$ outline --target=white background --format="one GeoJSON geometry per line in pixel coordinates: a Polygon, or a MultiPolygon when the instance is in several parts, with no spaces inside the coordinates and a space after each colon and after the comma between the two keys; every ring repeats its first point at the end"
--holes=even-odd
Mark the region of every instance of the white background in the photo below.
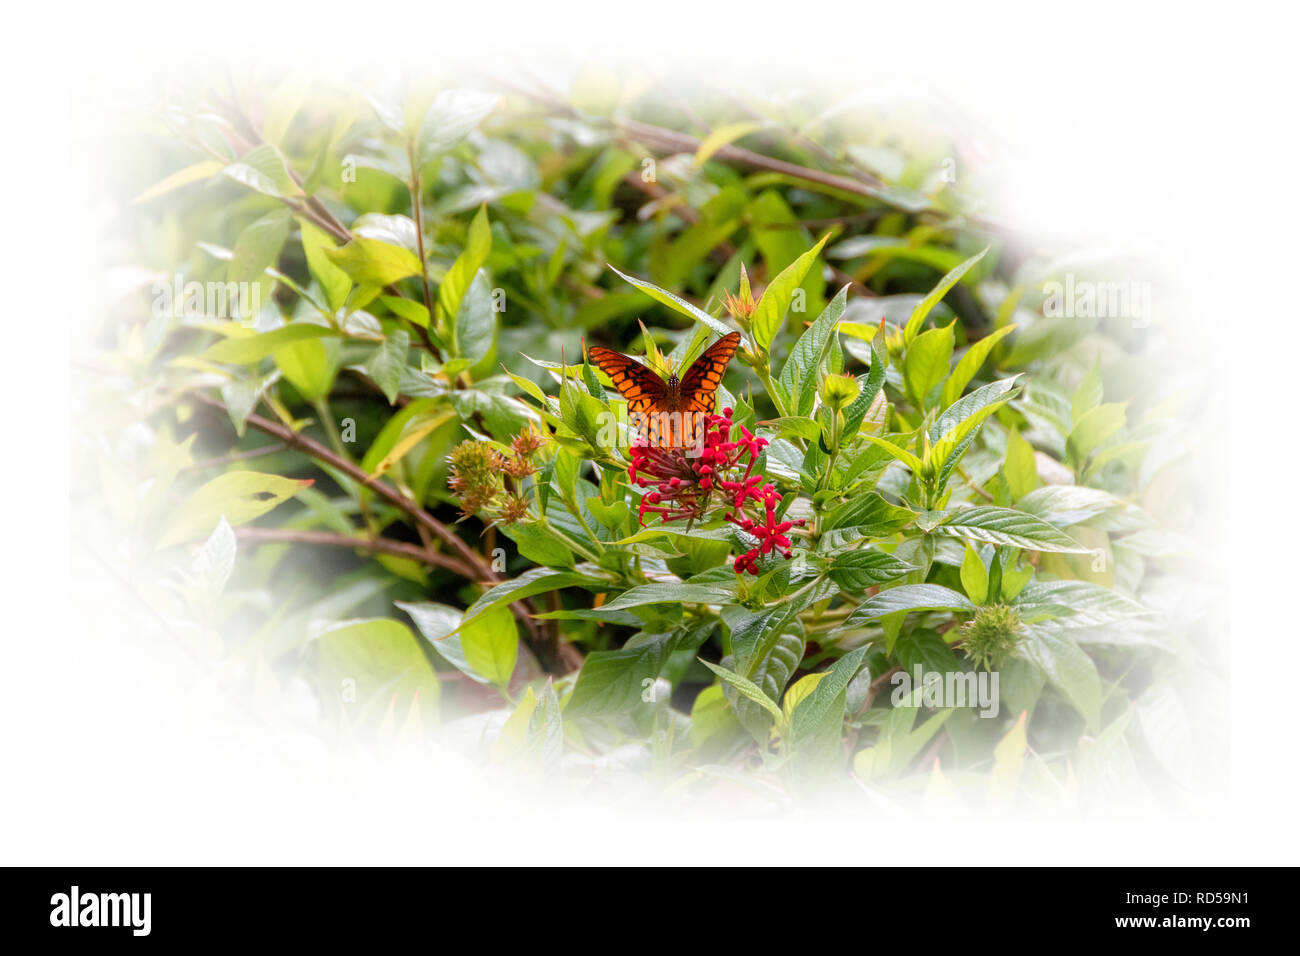
{"type": "Polygon", "coordinates": [[[874,4],[506,3],[480,5],[227,3],[183,14],[175,4],[116,4],[61,13],[57,21],[5,24],[12,43],[4,69],[4,319],[11,324],[3,370],[4,608],[0,633],[0,863],[121,863],[776,862],[770,847],[801,863],[955,862],[978,863],[1294,863],[1297,670],[1294,456],[1297,181],[1294,23],[1283,23],[1282,5],[1238,3],[1223,7],[1090,3],[1070,12],[1037,4],[874,4]],[[1233,674],[1231,806],[1210,814],[1064,824],[1003,821],[977,829],[900,820],[885,838],[879,820],[675,821],[527,800],[452,767],[349,767],[260,745],[245,715],[219,701],[188,698],[175,663],[120,637],[118,610],[67,585],[66,459],[66,352],[74,317],[94,307],[81,263],[90,234],[77,200],[94,160],[83,151],[85,103],[69,97],[146,90],[158,75],[217,57],[261,53],[346,72],[366,62],[421,68],[464,58],[506,72],[539,60],[641,57],[659,66],[735,77],[812,76],[869,88],[921,86],[969,115],[1002,148],[1004,219],[1058,236],[1124,238],[1154,250],[1198,304],[1187,334],[1203,336],[1206,375],[1228,368],[1231,434],[1211,437],[1231,459],[1224,580],[1230,591],[1233,674]]]}

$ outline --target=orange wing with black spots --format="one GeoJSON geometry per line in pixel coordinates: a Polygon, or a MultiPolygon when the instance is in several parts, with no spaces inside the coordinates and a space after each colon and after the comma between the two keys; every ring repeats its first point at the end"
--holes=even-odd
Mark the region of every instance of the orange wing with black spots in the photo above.
{"type": "Polygon", "coordinates": [[[627,401],[629,413],[647,416],[664,405],[668,392],[667,385],[655,372],[626,355],[601,347],[592,347],[588,353],[591,360],[609,376],[614,386],[627,401]]]}
{"type": "Polygon", "coordinates": [[[714,413],[716,391],[720,384],[726,369],[739,345],[741,338],[740,333],[733,331],[708,347],[690,368],[680,383],[681,405],[683,410],[707,414],[714,413]]]}
{"type": "Polygon", "coordinates": [[[702,435],[698,416],[713,412],[716,392],[726,368],[740,342],[740,333],[732,332],[710,346],[690,368],[680,383],[674,378],[666,383],[655,372],[626,355],[601,347],[592,347],[588,353],[590,359],[609,376],[614,386],[627,401],[629,416],[640,433],[653,446],[675,448],[693,446],[702,435]]]}

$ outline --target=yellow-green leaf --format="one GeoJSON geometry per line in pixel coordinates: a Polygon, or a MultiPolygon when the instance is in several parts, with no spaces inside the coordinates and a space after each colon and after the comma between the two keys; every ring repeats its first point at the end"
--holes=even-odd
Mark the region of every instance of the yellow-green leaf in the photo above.
{"type": "Polygon", "coordinates": [[[373,238],[357,237],[341,248],[324,250],[325,255],[355,282],[362,285],[385,286],[406,277],[419,274],[423,268],[417,256],[405,248],[373,238]]]}
{"type": "Polygon", "coordinates": [[[198,489],[174,516],[157,544],[161,548],[209,535],[223,516],[231,526],[242,525],[264,514],[313,484],[312,480],[300,480],[251,471],[235,471],[218,476],[198,489]]]}
{"type": "Polygon", "coordinates": [[[446,274],[438,290],[438,302],[444,316],[451,320],[456,316],[461,301],[478,271],[486,261],[492,247],[492,238],[485,205],[480,207],[470,225],[466,246],[446,274]]]}
{"type": "Polygon", "coordinates": [[[224,164],[215,160],[208,160],[195,163],[170,175],[147,189],[134,199],[133,203],[142,203],[194,182],[207,178],[218,173],[224,168],[224,164]]]}
{"type": "Polygon", "coordinates": [[[272,331],[228,338],[215,344],[204,352],[202,358],[215,362],[244,365],[252,364],[286,347],[303,340],[319,338],[338,334],[327,327],[307,322],[295,322],[272,331]]]}

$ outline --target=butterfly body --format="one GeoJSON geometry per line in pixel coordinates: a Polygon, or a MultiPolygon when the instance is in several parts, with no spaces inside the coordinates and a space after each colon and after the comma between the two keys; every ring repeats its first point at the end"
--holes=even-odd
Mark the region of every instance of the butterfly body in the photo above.
{"type": "Polygon", "coordinates": [[[707,348],[680,379],[674,370],[665,380],[649,368],[630,357],[606,348],[594,347],[588,351],[592,361],[610,376],[611,382],[628,403],[629,419],[640,435],[652,445],[669,448],[687,448],[701,443],[703,434],[702,417],[714,413],[715,395],[726,368],[740,343],[740,334],[732,331],[707,348]]]}

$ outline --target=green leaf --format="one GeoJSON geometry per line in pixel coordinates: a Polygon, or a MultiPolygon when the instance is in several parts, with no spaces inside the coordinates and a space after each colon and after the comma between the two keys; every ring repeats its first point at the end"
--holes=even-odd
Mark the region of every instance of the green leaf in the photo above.
{"type": "Polygon", "coordinates": [[[196,577],[210,597],[215,598],[223,592],[233,570],[237,548],[236,537],[228,522],[223,517],[200,549],[193,562],[193,570],[196,577]]]}
{"type": "Polygon", "coordinates": [[[469,622],[499,605],[521,600],[532,595],[573,586],[579,586],[607,588],[612,581],[606,572],[595,572],[587,564],[571,570],[559,570],[543,567],[532,569],[513,579],[499,583],[487,591],[465,612],[464,621],[469,622]]]}
{"type": "Polygon", "coordinates": [[[944,387],[940,404],[946,407],[958,400],[966,386],[978,372],[997,343],[1017,327],[1014,325],[1007,325],[991,333],[970,346],[954,368],[944,387]]]}
{"type": "Polygon", "coordinates": [[[596,399],[579,386],[566,382],[561,386],[560,401],[561,418],[565,425],[582,438],[594,449],[602,449],[609,443],[605,435],[609,430],[606,424],[611,413],[602,402],[596,399]]]}
{"type": "Polygon", "coordinates": [[[585,658],[566,712],[588,716],[628,714],[650,703],[643,696],[648,684],[658,678],[669,658],[679,647],[681,631],[654,635],[647,640],[613,651],[590,652],[585,658]]]}
{"type": "Polygon", "coordinates": [[[916,474],[920,474],[923,467],[921,459],[914,454],[900,447],[885,439],[869,435],[862,435],[863,439],[883,449],[896,459],[904,463],[916,474]]]}
{"type": "Polygon", "coordinates": [[[513,524],[500,526],[499,531],[515,542],[521,556],[537,564],[552,567],[572,567],[575,562],[574,554],[559,532],[547,524],[517,522],[513,524]]]}
{"type": "MultiPolygon", "coordinates": [[[[752,237],[766,266],[768,277],[776,276],[804,255],[814,241],[807,230],[798,226],[797,217],[779,191],[766,188],[749,206],[749,217],[752,237]]],[[[824,306],[825,280],[820,267],[815,266],[808,270],[801,284],[804,294],[806,311],[810,314],[820,311],[824,306]]]]}
{"type": "Polygon", "coordinates": [[[223,175],[256,191],[277,198],[289,198],[302,195],[302,191],[293,181],[284,158],[274,146],[263,144],[252,149],[239,160],[225,167],[222,171],[223,175]]]}
{"type": "Polygon", "coordinates": [[[1088,553],[1089,549],[1084,547],[1061,531],[1037,516],[1007,508],[992,506],[978,506],[956,510],[933,530],[939,533],[967,540],[1024,548],[1028,550],[1065,553],[1088,553]]]}
{"type": "Polygon", "coordinates": [[[943,610],[963,612],[974,612],[977,608],[967,597],[949,588],[933,584],[905,584],[882,591],[859,604],[841,626],[840,630],[860,626],[891,614],[925,610],[943,610]]]}
{"type": "Polygon", "coordinates": [[[1103,385],[1101,375],[1100,353],[1097,358],[1080,384],[1071,395],[1071,403],[1072,419],[1077,422],[1085,415],[1100,404],[1103,394],[1103,385]]]}
{"type": "Polygon", "coordinates": [[[496,314],[493,310],[491,290],[486,275],[481,271],[473,279],[467,292],[459,302],[458,310],[455,314],[454,345],[456,356],[465,363],[465,368],[472,368],[490,355],[496,344],[497,334],[496,314]]]}
{"type": "Polygon", "coordinates": [[[1126,421],[1125,405],[1121,403],[1110,403],[1096,406],[1088,411],[1076,422],[1067,439],[1067,454],[1076,468],[1080,467],[1098,446],[1122,428],[1126,421]]]}
{"type": "Polygon", "coordinates": [[[1101,681],[1093,660],[1066,634],[1045,628],[1029,628],[1016,649],[1015,655],[1036,665],[1088,722],[1089,727],[1096,731],[1100,726],[1102,695],[1101,681]]]}
{"type": "Polygon", "coordinates": [[[1036,319],[1032,324],[1020,329],[1008,353],[1000,364],[1004,367],[1023,367],[1031,363],[1063,354],[1092,331],[1095,320],[1079,317],[1062,316],[1036,319]]]}
{"type": "Polygon", "coordinates": [[[410,616],[420,633],[440,656],[476,682],[489,685],[490,680],[471,667],[465,656],[457,629],[460,625],[463,612],[455,608],[432,602],[413,603],[398,601],[394,605],[410,616]]]}
{"type": "Polygon", "coordinates": [[[409,416],[403,416],[396,434],[390,434],[387,425],[366,456],[367,463],[382,440],[386,446],[391,436],[391,446],[374,465],[370,473],[375,476],[383,476],[421,441],[436,430],[455,418],[455,413],[445,406],[423,407],[409,416]]]}
{"type": "Polygon", "coordinates": [[[332,388],[337,370],[337,351],[331,353],[321,338],[308,338],[275,350],[274,359],[286,378],[301,394],[307,401],[318,401],[328,394],[332,388]]]}
{"type": "Polygon", "coordinates": [[[937,445],[945,440],[954,445],[959,444],[987,415],[1015,397],[1019,393],[1016,383],[1019,375],[987,384],[961,398],[943,411],[930,428],[930,439],[937,445]]]}
{"type": "Polygon", "coordinates": [[[487,260],[492,248],[492,236],[486,206],[481,206],[470,224],[466,246],[449,269],[438,289],[438,303],[446,317],[456,317],[462,300],[479,271],[487,260]]]}
{"type": "Polygon", "coordinates": [[[813,247],[788,266],[769,283],[756,307],[751,320],[751,326],[756,345],[766,351],[780,331],[796,289],[801,285],[829,237],[829,233],[813,247]]]}
{"type": "Polygon", "coordinates": [[[830,577],[843,591],[858,591],[894,580],[914,570],[912,566],[884,552],[867,548],[838,554],[834,559],[828,571],[830,577]]]}
{"type": "Polygon", "coordinates": [[[717,604],[729,602],[735,597],[734,581],[724,584],[664,583],[655,582],[630,588],[603,606],[601,610],[619,610],[627,608],[662,603],[689,604],[717,604]]]}
{"type": "MultiPolygon", "coordinates": [[[[232,283],[246,283],[257,287],[260,297],[264,302],[272,284],[265,271],[276,263],[289,232],[290,216],[286,210],[276,210],[258,219],[243,229],[237,239],[227,266],[227,282],[232,283]]],[[[254,317],[253,302],[245,300],[253,296],[240,294],[237,318],[248,320],[254,317]]]]}
{"type": "Polygon", "coordinates": [[[697,167],[703,166],[719,149],[765,127],[766,123],[759,121],[741,121],[718,126],[703,139],[694,156],[693,165],[697,167]]]}
{"type": "Polygon", "coordinates": [[[871,781],[905,769],[940,729],[953,712],[952,707],[936,713],[919,727],[912,729],[920,710],[918,702],[922,692],[917,688],[907,703],[894,707],[887,715],[876,744],[857,753],[854,759],[854,772],[864,780],[871,781]]]}
{"type": "Polygon", "coordinates": [[[384,295],[379,298],[394,314],[423,328],[428,328],[430,321],[429,312],[425,305],[412,299],[408,299],[397,296],[384,295]]]}
{"type": "Polygon", "coordinates": [[[1039,481],[1033,448],[1027,440],[1022,437],[1018,431],[1012,430],[1007,433],[1006,450],[1006,458],[1003,471],[1009,489],[1011,501],[1017,503],[1037,487],[1039,481]]]}
{"type": "Polygon", "coordinates": [[[466,662],[471,668],[504,691],[508,685],[516,664],[518,648],[518,631],[516,621],[508,606],[499,605],[476,615],[472,621],[462,621],[458,634],[466,662]]]}
{"type": "Polygon", "coordinates": [[[994,762],[989,784],[990,798],[994,800],[1007,800],[1013,795],[1020,779],[1025,755],[1027,748],[1026,713],[1022,712],[1011,729],[994,748],[994,762]]]}
{"type": "Polygon", "coordinates": [[[1101,627],[1128,619],[1147,615],[1151,613],[1146,607],[1115,591],[1091,582],[1069,580],[1037,583],[1025,587],[1014,601],[1023,618],[1030,619],[1042,616],[1051,616],[1054,628],[1101,627]]]}
{"type": "Polygon", "coordinates": [[[237,336],[228,338],[214,344],[203,353],[202,358],[209,361],[231,364],[251,365],[292,344],[308,339],[337,336],[335,330],[309,322],[294,322],[280,328],[248,336],[237,336]]]}
{"type": "Polygon", "coordinates": [[[860,389],[859,395],[845,411],[844,416],[845,420],[844,433],[847,437],[857,434],[865,417],[884,385],[889,358],[887,350],[883,343],[884,335],[872,339],[871,343],[872,359],[870,370],[866,376],[859,376],[858,381],[860,389]]]}
{"type": "Polygon", "coordinates": [[[920,334],[907,348],[903,361],[904,378],[909,394],[918,408],[923,407],[929,394],[947,375],[954,346],[954,333],[953,324],[940,328],[932,329],[920,334]]]}
{"type": "Polygon", "coordinates": [[[500,96],[476,90],[459,88],[440,91],[435,97],[424,116],[418,133],[419,161],[423,164],[458,143],[477,127],[496,107],[500,101],[500,96]]]}
{"type": "Polygon", "coordinates": [[[1017,505],[1018,509],[1038,516],[1060,528],[1091,521],[1105,514],[1114,516],[1113,520],[1139,526],[1149,523],[1138,508],[1104,490],[1075,485],[1048,485],[1034,490],[1024,495],[1017,505]]]}
{"type": "Polygon", "coordinates": [[[349,276],[358,285],[387,286],[403,278],[421,274],[422,266],[417,256],[405,248],[373,238],[357,237],[341,248],[323,250],[326,257],[349,276]]]}
{"type": "Polygon", "coordinates": [[[394,404],[400,391],[402,374],[406,367],[406,360],[409,347],[409,336],[407,332],[399,330],[390,334],[374,351],[365,364],[366,372],[380,388],[390,404],[394,404]]]}
{"type": "Polygon", "coordinates": [[[833,349],[839,348],[836,327],[845,309],[848,287],[844,286],[795,344],[780,374],[779,381],[794,404],[788,410],[792,415],[809,416],[813,411],[822,364],[833,349]]]}
{"type": "Polygon", "coordinates": [[[218,476],[200,487],[175,514],[156,546],[163,548],[210,534],[212,530],[223,517],[232,526],[242,525],[268,512],[312,484],[313,480],[298,480],[250,471],[233,471],[218,476]]]}
{"type": "Polygon", "coordinates": [[[333,241],[325,231],[305,220],[299,220],[301,240],[309,271],[312,276],[321,287],[326,297],[326,301],[331,311],[337,313],[345,304],[353,283],[346,273],[331,261],[325,252],[336,249],[333,241]]]}
{"type": "Polygon", "coordinates": [[[720,320],[713,317],[677,296],[647,281],[635,278],[622,272],[612,265],[608,265],[610,269],[626,281],[643,291],[654,299],[677,312],[703,324],[720,335],[730,334],[733,330],[720,320]]]}
{"type": "Polygon", "coordinates": [[[925,296],[912,312],[904,328],[904,342],[908,347],[914,341],[928,315],[947,293],[966,273],[988,253],[989,247],[985,249],[948,272],[933,290],[925,296]]]}
{"type": "Polygon", "coordinates": [[[232,381],[222,385],[220,391],[228,414],[235,427],[237,434],[241,437],[245,434],[247,417],[252,413],[270,385],[279,379],[281,373],[277,370],[266,375],[246,380],[232,381]]]}
{"type": "Polygon", "coordinates": [[[131,203],[136,204],[145,202],[194,182],[200,181],[223,171],[224,164],[215,160],[207,160],[197,162],[170,175],[147,189],[135,198],[131,203]]]}
{"type": "Polygon", "coordinates": [[[778,705],[756,685],[745,677],[701,659],[702,663],[743,696],[757,704],[777,721],[781,721],[782,715],[778,705]]]}
{"type": "Polygon", "coordinates": [[[802,746],[806,746],[809,740],[817,734],[828,718],[838,718],[831,721],[836,726],[835,743],[839,743],[839,726],[843,718],[844,694],[846,687],[862,666],[868,647],[863,646],[846,654],[834,663],[826,675],[795,708],[791,722],[791,741],[796,750],[802,746]]]}
{"type": "Polygon", "coordinates": [[[816,441],[822,434],[821,426],[815,419],[803,417],[785,416],[760,423],[765,427],[770,428],[783,438],[798,438],[805,441],[816,441]]]}
{"type": "Polygon", "coordinates": [[[827,676],[828,671],[821,671],[806,675],[789,687],[783,696],[781,702],[781,708],[785,726],[787,730],[798,705],[810,695],[820,681],[827,676]]]}
{"type": "Polygon", "coordinates": [[[970,598],[975,604],[984,605],[988,597],[989,573],[979,555],[968,542],[965,546],[964,558],[960,570],[960,576],[963,587],[970,598]]]}
{"type": "Polygon", "coordinates": [[[689,735],[692,745],[698,748],[714,738],[728,731],[738,732],[740,727],[733,711],[729,706],[721,684],[714,683],[707,687],[697,695],[691,709],[689,735]]]}
{"type": "Polygon", "coordinates": [[[1000,408],[1012,399],[1017,391],[1011,391],[995,400],[987,392],[999,390],[1004,383],[997,382],[976,391],[962,399],[950,410],[954,410],[968,402],[981,404],[978,410],[960,422],[932,446],[931,460],[938,463],[938,484],[940,488],[945,487],[952,472],[974,440],[984,422],[1000,408]]]}
{"type": "MultiPolygon", "coordinates": [[[[435,671],[422,649],[420,643],[407,626],[398,621],[384,618],[375,618],[343,622],[320,633],[315,642],[323,670],[329,677],[335,691],[339,680],[355,681],[358,701],[366,702],[376,695],[404,702],[412,699],[418,694],[422,704],[436,704],[440,694],[439,682],[435,671]]],[[[407,707],[394,707],[402,713],[407,707]]]]}

